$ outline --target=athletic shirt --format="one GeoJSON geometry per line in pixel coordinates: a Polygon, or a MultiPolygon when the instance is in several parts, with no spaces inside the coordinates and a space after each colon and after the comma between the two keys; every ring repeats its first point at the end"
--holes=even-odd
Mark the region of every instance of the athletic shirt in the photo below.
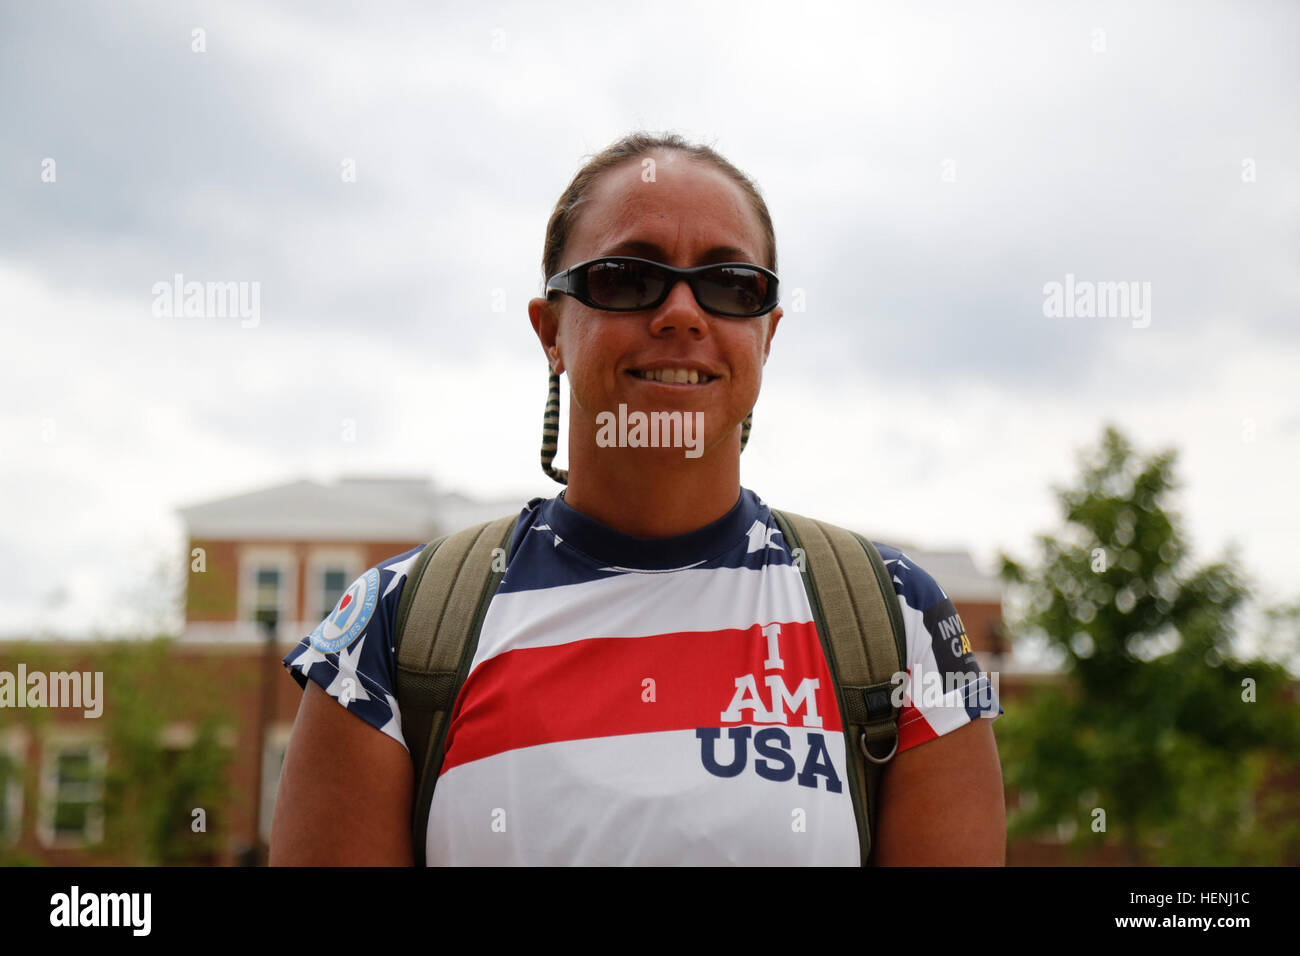
{"type": "MultiPolygon", "coordinates": [[[[561,498],[531,500],[522,512],[507,553],[505,575],[490,604],[466,681],[454,705],[425,837],[429,865],[858,865],[860,856],[841,715],[798,565],[765,502],[744,488],[731,512],[703,528],[674,538],[642,539],[619,533],[573,509],[561,498]]],[[[301,686],[312,679],[355,715],[405,746],[395,691],[394,625],[403,585],[423,545],[372,567],[347,589],[332,613],[283,660],[301,686]]],[[[907,631],[907,669],[899,727],[899,753],[986,716],[1001,714],[994,687],[981,675],[955,608],[933,578],[896,548],[877,543],[893,581],[907,631]]]]}

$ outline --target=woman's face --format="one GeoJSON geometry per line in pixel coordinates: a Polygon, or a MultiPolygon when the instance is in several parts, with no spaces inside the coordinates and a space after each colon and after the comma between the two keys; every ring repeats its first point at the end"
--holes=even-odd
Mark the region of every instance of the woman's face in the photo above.
{"type": "MultiPolygon", "coordinates": [[[[686,282],[679,282],[659,308],[618,314],[592,309],[566,295],[532,301],[530,315],[553,365],[568,373],[573,399],[570,415],[587,420],[625,404],[628,411],[703,412],[704,454],[735,433],[758,399],[762,370],[782,309],[749,319],[724,318],[702,310],[686,282]],[[646,370],[681,368],[707,374],[711,380],[694,384],[664,383],[641,377],[646,370]]],[[[734,261],[765,265],[768,261],[765,235],[741,188],[717,168],[670,152],[655,155],[654,181],[645,181],[640,157],[607,171],[588,193],[561,259],[561,269],[592,259],[615,255],[636,256],[679,267],[734,261]]]]}

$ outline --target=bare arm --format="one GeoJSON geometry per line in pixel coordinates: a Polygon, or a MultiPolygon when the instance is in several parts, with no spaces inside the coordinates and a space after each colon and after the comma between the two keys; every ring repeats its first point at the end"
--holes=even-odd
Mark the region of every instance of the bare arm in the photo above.
{"type": "Polygon", "coordinates": [[[879,811],[874,858],[876,865],[1005,865],[1006,847],[1005,805],[1001,771],[991,719],[977,718],[968,725],[896,755],[884,771],[878,795],[879,811]]]}
{"type": "Polygon", "coordinates": [[[314,682],[309,681],[300,704],[286,754],[275,807],[270,847],[270,865],[413,865],[410,829],[413,780],[412,762],[402,744],[351,714],[314,682]]]}

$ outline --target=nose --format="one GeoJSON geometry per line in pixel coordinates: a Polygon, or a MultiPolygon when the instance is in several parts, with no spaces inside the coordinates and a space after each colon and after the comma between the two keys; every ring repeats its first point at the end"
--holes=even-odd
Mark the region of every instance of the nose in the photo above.
{"type": "Polygon", "coordinates": [[[650,328],[652,333],[658,335],[670,332],[683,331],[699,337],[707,334],[710,316],[700,307],[688,282],[680,278],[670,290],[667,298],[653,314],[650,328]]]}

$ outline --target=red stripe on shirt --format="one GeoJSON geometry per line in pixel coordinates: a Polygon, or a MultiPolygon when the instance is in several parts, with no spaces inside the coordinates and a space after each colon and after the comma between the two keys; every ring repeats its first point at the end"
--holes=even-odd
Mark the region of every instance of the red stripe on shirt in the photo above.
{"type": "Polygon", "coordinates": [[[804,700],[793,714],[787,701],[780,702],[785,721],[763,719],[754,709],[742,708],[740,719],[721,719],[737,694],[736,679],[751,674],[764,710],[773,708],[773,694],[765,679],[779,674],[792,698],[805,678],[819,681],[813,695],[824,732],[841,732],[842,724],[822,647],[812,622],[780,622],[779,652],[783,667],[764,668],[770,645],[759,624],[747,629],[673,633],[635,638],[594,638],[545,647],[515,649],[481,662],[470,674],[454,706],[442,770],[513,749],[566,740],[744,724],[768,726],[804,726],[809,707],[804,700]],[[647,680],[653,680],[653,702],[645,699],[651,693],[647,680]]]}
{"type": "Polygon", "coordinates": [[[899,710],[899,740],[897,752],[900,753],[920,744],[936,738],[937,734],[921,712],[911,704],[906,704],[899,710]]]}

